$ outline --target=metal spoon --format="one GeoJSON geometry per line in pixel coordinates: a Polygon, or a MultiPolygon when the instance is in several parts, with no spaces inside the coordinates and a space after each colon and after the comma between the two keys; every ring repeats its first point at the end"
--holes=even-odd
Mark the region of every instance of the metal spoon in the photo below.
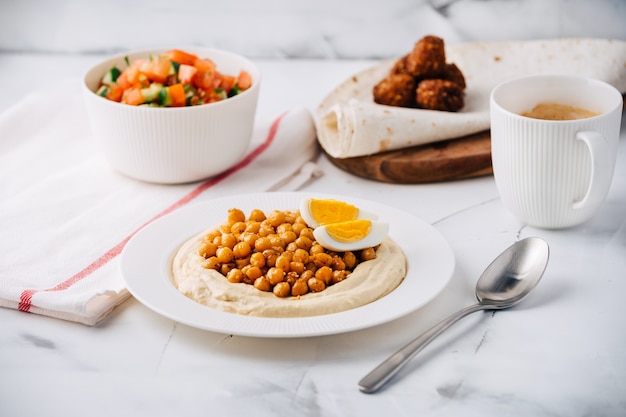
{"type": "Polygon", "coordinates": [[[472,313],[482,310],[493,310],[509,308],[524,299],[540,280],[548,263],[549,253],[548,244],[542,239],[531,237],[517,242],[509,247],[496,258],[484,271],[477,283],[476,292],[478,303],[467,307],[453,314],[411,342],[391,356],[359,381],[359,389],[366,393],[372,393],[379,389],[431,341],[445,330],[462,318],[472,313]]]}

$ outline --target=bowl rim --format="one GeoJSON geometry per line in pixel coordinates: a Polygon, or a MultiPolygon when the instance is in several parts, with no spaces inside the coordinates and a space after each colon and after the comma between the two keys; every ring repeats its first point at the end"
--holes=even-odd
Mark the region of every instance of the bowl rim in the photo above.
{"type": "Polygon", "coordinates": [[[258,66],[251,60],[245,56],[234,52],[212,47],[192,46],[163,46],[161,47],[155,47],[129,50],[110,55],[90,66],[83,74],[81,78],[81,86],[88,96],[103,100],[113,105],[123,105],[129,109],[136,109],[133,111],[166,111],[170,112],[177,111],[188,111],[191,109],[203,109],[210,105],[214,107],[228,105],[225,103],[234,103],[255,92],[260,86],[262,76],[258,66]],[[132,106],[110,100],[104,97],[99,96],[88,84],[88,78],[93,75],[96,70],[103,68],[103,73],[96,78],[101,79],[107,68],[115,62],[122,61],[127,57],[155,54],[161,54],[172,49],[178,49],[183,51],[205,56],[211,58],[210,54],[217,54],[242,61],[252,70],[253,83],[251,87],[241,93],[227,99],[215,102],[192,106],[172,107],[132,106]]]}

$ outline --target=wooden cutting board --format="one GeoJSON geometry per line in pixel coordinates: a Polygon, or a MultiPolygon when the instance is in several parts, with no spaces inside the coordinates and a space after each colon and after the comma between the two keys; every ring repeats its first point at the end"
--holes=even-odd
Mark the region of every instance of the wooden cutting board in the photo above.
{"type": "Polygon", "coordinates": [[[354,175],[373,180],[391,183],[424,183],[463,179],[492,174],[490,132],[486,131],[457,139],[451,140],[365,156],[341,159],[334,158],[328,155],[329,160],[339,168],[354,175]]]}
{"type": "MultiPolygon", "coordinates": [[[[334,158],[327,154],[330,161],[339,168],[354,175],[373,180],[390,183],[407,184],[429,183],[492,175],[490,131],[485,131],[457,139],[451,140],[365,156],[342,159],[334,158]]],[[[624,111],[626,111],[626,94],[624,94],[624,111]]]]}

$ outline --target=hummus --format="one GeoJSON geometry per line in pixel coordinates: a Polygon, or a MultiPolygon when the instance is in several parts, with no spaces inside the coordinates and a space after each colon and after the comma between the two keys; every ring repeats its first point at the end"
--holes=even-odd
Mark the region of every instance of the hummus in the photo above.
{"type": "Polygon", "coordinates": [[[269,292],[260,291],[252,285],[241,283],[230,283],[220,272],[202,267],[205,261],[198,251],[207,232],[205,231],[184,243],[175,254],[172,263],[172,276],[175,287],[188,298],[212,308],[231,313],[253,316],[268,317],[299,317],[321,315],[344,311],[370,303],[388,294],[400,284],[406,275],[407,266],[405,256],[400,247],[389,237],[378,247],[376,259],[360,263],[346,279],[329,287],[319,293],[308,293],[299,297],[280,298],[269,292]]]}

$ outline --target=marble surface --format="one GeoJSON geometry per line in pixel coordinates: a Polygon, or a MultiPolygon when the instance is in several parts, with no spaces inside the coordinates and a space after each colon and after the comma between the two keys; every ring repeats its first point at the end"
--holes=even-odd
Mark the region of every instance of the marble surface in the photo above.
{"type": "Polygon", "coordinates": [[[418,39],[427,34],[442,36],[449,43],[480,41],[544,39],[568,37],[593,37],[626,39],[626,3],[622,0],[428,0],[359,0],[300,2],[285,0],[239,0],[235,2],[195,0],[164,1],[160,0],[107,0],[106,4],[96,0],[1,0],[0,5],[0,51],[13,52],[80,53],[94,54],[165,45],[200,45],[232,50],[252,57],[303,58],[382,58],[401,55],[418,39]]]}
{"type": "MultiPolygon", "coordinates": [[[[502,206],[492,177],[425,185],[390,185],[357,178],[335,168],[324,156],[318,161],[324,175],[304,186],[303,191],[333,192],[378,201],[409,212],[433,225],[448,241],[456,255],[456,267],[449,285],[436,299],[414,313],[381,326],[338,335],[297,339],[262,339],[219,334],[195,329],[162,317],[130,297],[97,326],[91,327],[7,309],[0,309],[0,416],[92,416],[229,415],[370,416],[378,415],[479,416],[626,416],[626,304],[622,299],[626,291],[626,119],[623,119],[615,174],[607,199],[592,220],[575,228],[553,231],[524,226],[502,206]],[[470,316],[436,339],[380,392],[369,396],[358,391],[357,381],[397,349],[456,310],[474,302],[474,285],[481,272],[497,254],[515,241],[528,236],[543,237],[551,246],[551,259],[543,280],[524,303],[508,311],[480,313],[470,316]]],[[[105,42],[92,31],[90,39],[76,39],[62,27],[70,12],[79,16],[96,14],[81,2],[2,2],[0,8],[23,17],[28,6],[44,6],[9,40],[6,13],[0,13],[0,69],[0,113],[31,91],[45,88],[50,79],[77,78],[104,53],[127,46],[142,46],[144,41],[124,42],[124,29],[105,42]],[[50,39],[32,32],[37,23],[55,28],[50,39]],[[38,79],[39,67],[46,70],[47,79],[38,79]],[[54,25],[43,18],[46,14],[57,18],[54,25]]],[[[347,31],[333,39],[344,39],[343,47],[326,48],[319,39],[291,40],[295,53],[280,43],[271,52],[256,44],[264,83],[259,104],[259,118],[274,117],[288,109],[303,106],[313,109],[329,91],[350,75],[374,64],[376,57],[397,52],[375,43],[350,56],[357,41],[347,31]],[[282,59],[296,55],[302,59],[282,59]],[[322,56],[330,59],[306,59],[322,56]]],[[[458,17],[490,3],[490,11],[535,10],[543,1],[434,1],[419,3],[422,9],[445,10],[423,30],[438,29],[456,41],[476,39],[548,37],[575,34],[625,38],[624,2],[561,1],[550,2],[545,19],[553,18],[558,24],[544,26],[521,19],[518,26],[499,20],[506,33],[458,17]],[[605,25],[586,17],[595,12],[600,18],[609,16],[605,25]]],[[[359,26],[344,13],[329,19],[326,29],[341,20],[359,26]]],[[[165,13],[169,3],[155,1],[153,8],[165,13]]],[[[390,34],[411,43],[417,35],[406,37],[391,30],[390,34]]],[[[400,10],[414,2],[390,2],[400,10]]],[[[106,21],[114,13],[109,10],[100,15],[106,21]]],[[[237,2],[254,10],[252,2],[237,2]]],[[[254,19],[242,13],[244,23],[254,19]]],[[[283,24],[297,26],[302,22],[293,21],[283,24]]],[[[260,19],[272,23],[269,14],[260,19]]],[[[235,42],[244,42],[241,32],[235,42]]],[[[142,2],[128,2],[134,8],[142,2]]]]}

